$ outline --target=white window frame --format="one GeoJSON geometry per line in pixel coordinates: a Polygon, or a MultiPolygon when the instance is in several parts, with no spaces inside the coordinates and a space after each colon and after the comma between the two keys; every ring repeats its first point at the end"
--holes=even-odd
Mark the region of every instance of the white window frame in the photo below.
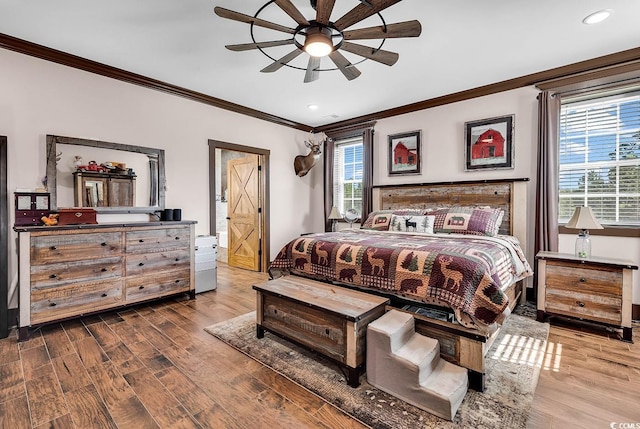
{"type": "MultiPolygon", "coordinates": [[[[615,125],[616,143],[616,159],[590,162],[586,160],[582,162],[562,163],[562,151],[565,146],[560,132],[559,155],[558,161],[560,177],[564,171],[584,171],[586,176],[588,170],[617,168],[617,177],[619,177],[619,167],[640,166],[640,158],[630,159],[619,159],[620,153],[620,138],[621,134],[640,133],[640,117],[637,122],[638,126],[634,129],[621,129],[620,122],[620,112],[619,105],[629,101],[640,100],[640,91],[638,87],[615,95],[609,94],[602,94],[598,96],[592,96],[588,98],[563,100],[560,115],[560,131],[567,125],[564,119],[564,113],[568,110],[583,109],[587,110],[591,108],[602,107],[613,104],[618,106],[615,125]]],[[[558,183],[558,195],[560,200],[582,198],[582,205],[588,205],[589,198],[615,198],[615,209],[606,211],[608,215],[615,220],[608,219],[602,221],[603,224],[636,227],[640,227],[640,219],[636,221],[620,221],[619,201],[621,197],[633,197],[640,198],[640,193],[620,193],[620,183],[616,182],[616,192],[589,192],[589,181],[585,179],[584,192],[580,194],[572,193],[562,194],[561,183],[558,183]]],[[[585,153],[589,151],[589,127],[588,122],[584,134],[585,153]]],[[[563,217],[559,209],[559,224],[566,223],[571,215],[566,213],[563,217]]]]}
{"type": "MultiPolygon", "coordinates": [[[[344,174],[344,149],[358,145],[363,146],[363,138],[359,136],[345,139],[336,140],[334,144],[333,173],[333,205],[337,207],[341,214],[345,213],[346,209],[344,191],[344,184],[348,183],[359,184],[362,189],[362,174],[360,180],[343,180],[344,174]]],[[[360,200],[360,207],[362,207],[362,197],[358,198],[353,198],[353,197],[348,200],[354,202],[360,200]]],[[[361,163],[364,170],[364,158],[361,163]]]]}

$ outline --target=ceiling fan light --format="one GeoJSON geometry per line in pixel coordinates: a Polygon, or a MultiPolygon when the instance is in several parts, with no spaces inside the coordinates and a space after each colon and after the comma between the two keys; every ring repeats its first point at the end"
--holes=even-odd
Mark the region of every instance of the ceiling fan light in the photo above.
{"type": "Polygon", "coordinates": [[[333,45],[330,36],[331,32],[327,29],[318,27],[311,27],[305,38],[304,49],[309,55],[316,57],[325,57],[333,51],[333,45]]]}

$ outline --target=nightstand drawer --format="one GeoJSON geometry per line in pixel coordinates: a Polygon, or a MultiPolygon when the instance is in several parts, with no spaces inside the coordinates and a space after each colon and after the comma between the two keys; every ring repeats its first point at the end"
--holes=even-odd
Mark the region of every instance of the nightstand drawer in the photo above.
{"type": "Polygon", "coordinates": [[[560,290],[613,295],[619,297],[622,295],[622,271],[618,268],[600,267],[589,266],[579,263],[547,260],[545,281],[547,290],[552,289],[560,289],[560,290]]]}
{"type": "Polygon", "coordinates": [[[611,295],[588,292],[583,292],[555,289],[546,289],[546,311],[554,313],[584,319],[606,323],[619,325],[621,322],[621,317],[622,299],[611,295]]]}

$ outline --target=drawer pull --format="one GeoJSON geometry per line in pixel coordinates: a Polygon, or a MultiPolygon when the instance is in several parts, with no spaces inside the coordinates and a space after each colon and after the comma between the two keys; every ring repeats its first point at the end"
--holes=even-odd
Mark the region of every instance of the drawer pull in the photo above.
{"type": "Polygon", "coordinates": [[[179,283],[180,282],[179,278],[178,280],[175,280],[175,283],[179,283]]]}
{"type": "Polygon", "coordinates": [[[139,239],[139,242],[142,243],[145,241],[143,239],[139,239]]]}
{"type": "Polygon", "coordinates": [[[57,250],[57,247],[55,246],[50,246],[50,250],[57,250]]]}
{"type": "Polygon", "coordinates": [[[57,274],[52,274],[51,273],[50,278],[53,279],[57,278],[57,274]]]}
{"type": "Polygon", "coordinates": [[[103,268],[102,267],[101,272],[106,272],[107,270],[107,268],[103,268]]]}
{"type": "Polygon", "coordinates": [[[178,262],[180,259],[179,258],[175,258],[175,262],[178,262]]]}
{"type": "Polygon", "coordinates": [[[105,242],[103,242],[102,241],[101,246],[107,246],[107,243],[105,242]]]}
{"type": "Polygon", "coordinates": [[[138,265],[141,267],[144,266],[144,263],[140,262],[138,265]]]}
{"type": "Polygon", "coordinates": [[[174,240],[180,240],[180,237],[178,236],[174,238],[176,239],[174,240]]]}
{"type": "Polygon", "coordinates": [[[56,303],[55,302],[51,302],[49,305],[51,306],[49,307],[55,307],[56,305],[56,303]]]}
{"type": "Polygon", "coordinates": [[[584,307],[585,305],[585,303],[584,302],[576,301],[576,304],[580,307],[584,307]]]}
{"type": "Polygon", "coordinates": [[[582,283],[586,282],[586,279],[585,278],[581,278],[578,280],[582,283]]]}
{"type": "Polygon", "coordinates": [[[139,286],[139,290],[145,289],[144,288],[144,286],[139,286]]]}
{"type": "Polygon", "coordinates": [[[100,296],[104,298],[105,297],[107,297],[107,293],[104,293],[100,296]]]}

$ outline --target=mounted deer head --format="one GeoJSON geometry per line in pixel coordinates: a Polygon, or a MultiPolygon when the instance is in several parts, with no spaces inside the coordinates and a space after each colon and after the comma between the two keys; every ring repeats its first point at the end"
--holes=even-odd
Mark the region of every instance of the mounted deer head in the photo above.
{"type": "Polygon", "coordinates": [[[311,151],[305,156],[299,155],[294,158],[294,169],[297,176],[302,177],[306,175],[311,168],[315,165],[321,154],[322,146],[327,139],[326,133],[320,133],[318,139],[314,139],[314,136],[310,131],[308,139],[305,144],[311,151]]]}

